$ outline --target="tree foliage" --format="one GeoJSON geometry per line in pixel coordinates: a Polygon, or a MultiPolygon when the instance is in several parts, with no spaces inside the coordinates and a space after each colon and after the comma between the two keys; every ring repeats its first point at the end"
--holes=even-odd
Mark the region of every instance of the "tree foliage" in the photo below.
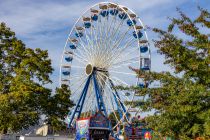
{"type": "Polygon", "coordinates": [[[44,114],[49,118],[53,118],[53,115],[56,114],[56,119],[61,118],[64,113],[64,109],[68,112],[68,107],[73,104],[69,101],[70,92],[64,87],[56,89],[56,93],[53,97],[51,94],[51,90],[43,86],[51,83],[50,76],[53,70],[51,66],[51,61],[48,56],[48,52],[42,50],[38,48],[35,49],[27,48],[24,43],[20,40],[16,38],[15,33],[10,30],[4,23],[0,23],[0,88],[0,133],[14,132],[19,131],[23,129],[27,129],[29,126],[34,125],[39,123],[40,116],[44,114]],[[60,104],[62,103],[66,103],[64,108],[63,105],[56,107],[55,103],[56,104],[60,104]],[[53,113],[50,111],[54,111],[53,113]]]}
{"type": "Polygon", "coordinates": [[[202,31],[209,31],[210,27],[210,13],[206,10],[199,8],[200,14],[195,20],[191,19],[178,9],[181,18],[172,18],[167,31],[155,28],[152,30],[159,35],[159,39],[154,40],[155,46],[160,54],[165,56],[165,64],[169,64],[174,69],[174,73],[166,72],[156,73],[158,72],[150,72],[146,73],[139,70],[133,69],[140,76],[145,75],[145,81],[154,82],[159,82],[161,86],[154,88],[130,88],[138,91],[139,96],[146,96],[144,102],[140,107],[145,111],[155,110],[154,114],[146,118],[147,123],[149,127],[154,129],[154,131],[159,133],[163,136],[173,136],[178,140],[188,140],[200,137],[206,139],[210,139],[210,93],[209,89],[210,81],[210,72],[209,65],[210,61],[209,54],[210,43],[209,39],[210,35],[202,31]],[[185,37],[185,39],[176,35],[177,31],[180,31],[185,37]]]}
{"type": "Polygon", "coordinates": [[[67,85],[62,85],[61,88],[56,88],[55,95],[49,98],[45,104],[44,105],[45,110],[44,114],[46,114],[46,122],[51,126],[52,126],[54,131],[58,131],[65,130],[66,126],[65,121],[64,123],[65,118],[68,113],[69,109],[70,106],[71,108],[74,104],[73,101],[70,100],[71,93],[67,85]]]}

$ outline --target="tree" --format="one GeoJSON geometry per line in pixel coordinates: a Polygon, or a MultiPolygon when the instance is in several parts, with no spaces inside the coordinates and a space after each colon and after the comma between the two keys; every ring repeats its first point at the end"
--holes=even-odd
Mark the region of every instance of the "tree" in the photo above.
{"type": "Polygon", "coordinates": [[[70,92],[64,87],[56,90],[56,93],[53,97],[51,94],[51,90],[43,86],[52,82],[49,77],[53,70],[51,66],[51,61],[48,56],[48,52],[42,50],[38,48],[36,49],[26,48],[25,44],[20,40],[17,39],[14,32],[11,31],[4,23],[0,23],[0,87],[0,133],[15,132],[19,131],[23,129],[27,129],[28,127],[39,123],[40,116],[44,114],[49,118],[53,116],[50,110],[55,107],[55,104],[59,104],[63,101],[68,107],[63,108],[63,106],[57,107],[57,116],[60,117],[64,114],[62,109],[60,108],[67,109],[66,112],[68,112],[68,108],[71,104],[69,99],[70,92]]]}
{"type": "Polygon", "coordinates": [[[52,127],[54,131],[58,131],[65,130],[66,126],[65,121],[64,123],[65,118],[68,113],[69,109],[70,106],[71,108],[74,104],[73,101],[70,100],[71,93],[67,85],[62,85],[61,88],[56,88],[55,95],[49,98],[45,102],[43,105],[44,105],[45,110],[44,114],[46,115],[46,119],[45,121],[52,127]]]}
{"type": "Polygon", "coordinates": [[[203,29],[208,31],[210,27],[210,13],[206,10],[199,8],[200,14],[195,20],[191,19],[178,9],[181,18],[172,18],[167,31],[155,28],[152,30],[159,35],[159,40],[154,40],[155,46],[160,54],[165,56],[165,64],[169,64],[174,69],[174,73],[166,72],[156,73],[158,72],[144,72],[137,69],[132,69],[137,73],[139,77],[145,76],[145,81],[149,81],[151,83],[155,81],[160,83],[160,86],[155,88],[141,88],[131,87],[130,89],[138,90],[138,96],[145,96],[144,103],[140,106],[143,111],[148,111],[155,110],[154,114],[146,118],[148,127],[152,128],[162,136],[174,136],[178,140],[187,140],[194,139],[201,136],[204,139],[210,139],[210,93],[209,89],[210,81],[210,70],[209,66],[210,60],[209,54],[210,50],[210,43],[209,39],[210,35],[203,32],[203,29]],[[183,39],[174,33],[178,30],[187,36],[187,39],[183,39]]]}

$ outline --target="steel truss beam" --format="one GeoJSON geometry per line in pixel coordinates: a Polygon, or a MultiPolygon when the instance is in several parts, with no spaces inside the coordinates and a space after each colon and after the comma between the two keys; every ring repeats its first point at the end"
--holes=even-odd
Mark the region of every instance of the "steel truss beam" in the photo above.
{"type": "Polygon", "coordinates": [[[96,97],[98,110],[104,113],[104,114],[107,118],[108,116],[105,106],[102,95],[101,90],[102,92],[101,87],[99,87],[96,77],[96,72],[94,72],[93,75],[93,80],[94,86],[96,97]]]}
{"type": "Polygon", "coordinates": [[[80,117],[84,103],[87,93],[89,85],[90,85],[90,81],[92,77],[92,75],[90,75],[87,80],[85,85],[82,91],[82,93],[80,97],[78,102],[77,103],[72,115],[70,119],[70,121],[68,125],[69,128],[71,124],[77,112],[78,114],[77,118],[81,118],[80,117]]]}
{"type": "Polygon", "coordinates": [[[120,120],[123,116],[122,113],[122,109],[124,113],[126,113],[127,120],[128,118],[128,113],[127,115],[125,105],[121,102],[120,97],[111,79],[109,79],[110,85],[111,87],[114,91],[113,95],[116,103],[117,105],[117,109],[119,113],[120,117],[120,120]]]}

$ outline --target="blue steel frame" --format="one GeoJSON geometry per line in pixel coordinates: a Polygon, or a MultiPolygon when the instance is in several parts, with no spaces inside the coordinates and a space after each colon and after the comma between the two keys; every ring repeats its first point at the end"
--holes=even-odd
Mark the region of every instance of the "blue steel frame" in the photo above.
{"type": "Polygon", "coordinates": [[[114,90],[113,94],[115,101],[117,105],[118,111],[120,115],[120,119],[121,118],[123,117],[121,111],[123,110],[124,113],[126,113],[126,116],[128,119],[128,114],[126,112],[126,109],[124,104],[119,100],[117,100],[121,98],[120,97],[116,89],[115,88],[115,87],[112,81],[111,80],[110,78],[109,80],[110,84],[112,89],[114,90]],[[122,110],[119,109],[122,108],[122,110]]]}
{"type": "Polygon", "coordinates": [[[85,85],[82,91],[82,93],[80,97],[78,102],[77,103],[72,115],[70,119],[70,121],[68,125],[68,129],[69,128],[73,120],[75,115],[76,115],[77,112],[78,114],[77,118],[79,118],[81,114],[84,103],[87,93],[91,78],[92,78],[92,75],[90,75],[87,80],[85,85]]]}
{"type": "MultiPolygon", "coordinates": [[[[89,76],[82,91],[82,93],[79,99],[73,112],[73,114],[71,114],[70,123],[69,121],[68,128],[69,128],[77,112],[78,114],[77,118],[81,118],[80,117],[84,103],[88,90],[91,80],[93,80],[93,83],[96,96],[98,110],[104,113],[104,115],[108,117],[108,116],[103,99],[101,91],[102,91],[102,87],[99,86],[96,76],[97,71],[92,71],[94,72],[90,75],[89,76]]],[[[109,80],[111,87],[114,91],[112,93],[114,97],[116,105],[117,103],[117,108],[121,118],[123,117],[122,114],[122,110],[125,114],[126,112],[126,110],[124,104],[119,100],[117,100],[121,98],[120,97],[112,81],[110,80],[109,80]]],[[[114,135],[113,131],[111,131],[111,135],[113,136],[117,139],[119,139],[118,136],[114,136],[114,135]]],[[[127,118],[127,113],[126,116],[127,118]]],[[[109,129],[111,130],[111,128],[109,129]]]]}
{"type": "Polygon", "coordinates": [[[97,104],[99,111],[104,112],[104,114],[107,118],[108,116],[105,106],[103,99],[101,93],[102,95],[101,91],[102,91],[98,84],[97,80],[96,79],[96,72],[94,72],[93,75],[93,80],[95,92],[97,100],[97,104]]]}
{"type": "Polygon", "coordinates": [[[95,71],[90,75],[89,76],[84,87],[82,91],[82,93],[79,99],[73,112],[73,114],[71,114],[70,123],[69,121],[68,128],[69,128],[77,112],[78,114],[77,118],[81,118],[80,117],[84,103],[88,90],[90,84],[91,78],[93,81],[96,97],[98,110],[104,113],[104,115],[108,117],[108,116],[105,106],[102,95],[101,91],[102,91],[98,84],[96,77],[96,71],[95,71]]]}

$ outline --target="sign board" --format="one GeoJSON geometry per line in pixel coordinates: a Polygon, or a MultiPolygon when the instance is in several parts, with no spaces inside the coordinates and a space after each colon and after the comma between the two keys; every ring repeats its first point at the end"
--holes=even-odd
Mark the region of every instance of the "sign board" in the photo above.
{"type": "Polygon", "coordinates": [[[101,112],[97,112],[99,113],[96,113],[96,115],[90,118],[90,127],[95,127],[93,128],[97,127],[110,129],[109,128],[110,122],[108,118],[106,118],[101,112]]]}
{"type": "Polygon", "coordinates": [[[77,120],[76,125],[76,139],[80,139],[84,138],[88,139],[89,135],[89,130],[88,132],[89,124],[89,119],[84,119],[80,120],[77,120]]]}

